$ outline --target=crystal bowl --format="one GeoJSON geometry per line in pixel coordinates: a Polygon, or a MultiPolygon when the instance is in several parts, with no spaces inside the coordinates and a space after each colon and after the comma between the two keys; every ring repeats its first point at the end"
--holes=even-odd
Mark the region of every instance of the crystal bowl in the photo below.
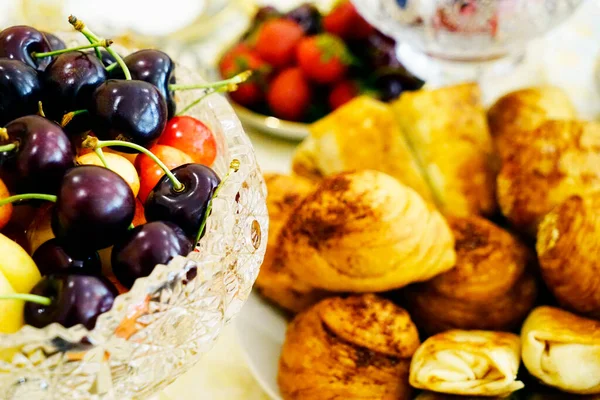
{"type": "MultiPolygon", "coordinates": [[[[268,217],[265,200],[266,189],[252,146],[232,108],[223,96],[211,95],[187,113],[206,123],[215,135],[218,145],[218,156],[212,167],[221,178],[228,171],[230,160],[240,160],[240,170],[231,175],[213,202],[213,209],[206,226],[206,233],[194,251],[186,257],[177,257],[166,265],[158,265],[150,276],[137,280],[130,291],[117,297],[111,310],[98,318],[95,328],[91,332],[80,325],[67,329],[55,323],[40,330],[27,325],[15,334],[0,334],[0,398],[5,399],[45,399],[54,398],[87,399],[144,398],[162,389],[198,361],[202,354],[209,350],[225,324],[240,311],[250,292],[262,262],[267,243],[268,217]]],[[[199,76],[178,66],[176,75],[178,83],[197,83],[203,81],[199,76]]],[[[181,108],[195,99],[194,91],[178,92],[177,103],[181,108]]],[[[62,36],[72,42],[74,35],[62,36]]],[[[127,53],[117,48],[122,55],[127,53]]]]}

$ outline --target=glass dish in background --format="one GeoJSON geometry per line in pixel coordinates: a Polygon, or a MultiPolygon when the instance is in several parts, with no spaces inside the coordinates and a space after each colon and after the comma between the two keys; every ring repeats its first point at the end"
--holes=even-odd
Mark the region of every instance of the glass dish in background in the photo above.
{"type": "MultiPolygon", "coordinates": [[[[138,279],[130,291],[117,297],[111,310],[99,317],[94,330],[88,331],[80,325],[67,329],[55,323],[40,330],[27,325],[15,334],[0,334],[0,391],[2,399],[26,399],[30,400],[54,398],[84,399],[115,398],[144,398],[160,390],[192,366],[213,344],[225,324],[240,311],[249,294],[263,259],[267,241],[268,218],[265,200],[266,189],[252,146],[232,108],[223,96],[211,95],[187,113],[205,123],[211,128],[218,142],[218,156],[212,167],[223,178],[232,159],[239,159],[241,169],[230,176],[213,202],[213,209],[206,226],[206,233],[195,251],[186,257],[177,257],[167,265],[158,265],[149,277],[138,279]]],[[[202,82],[200,76],[178,65],[177,70],[177,83],[188,84],[202,82]]],[[[180,107],[193,101],[197,96],[192,90],[178,93],[177,102],[180,107]]],[[[79,35],[71,33],[61,36],[73,46],[79,35]]],[[[114,47],[122,54],[127,54],[126,48],[114,47]]]]}
{"type": "Polygon", "coordinates": [[[376,27],[397,40],[401,44],[398,48],[399,58],[408,69],[431,84],[445,84],[468,80],[480,80],[495,73],[507,72],[522,59],[528,42],[554,28],[572,14],[584,0],[352,0],[362,15],[376,27]]]}

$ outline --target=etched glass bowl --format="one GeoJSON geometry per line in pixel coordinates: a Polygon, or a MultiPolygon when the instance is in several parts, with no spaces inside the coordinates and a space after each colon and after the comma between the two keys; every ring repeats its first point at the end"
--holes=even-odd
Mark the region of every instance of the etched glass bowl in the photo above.
{"type": "MultiPolygon", "coordinates": [[[[240,170],[231,175],[214,201],[212,212],[207,222],[206,233],[192,254],[174,259],[167,265],[158,265],[149,277],[138,279],[130,291],[119,296],[110,311],[99,317],[95,329],[90,332],[80,325],[67,329],[57,324],[41,329],[25,326],[16,334],[0,334],[0,398],[5,399],[40,399],[59,398],[82,399],[144,398],[163,388],[188,369],[211,347],[224,325],[239,312],[249,294],[263,259],[267,241],[268,217],[265,200],[266,188],[250,142],[232,108],[223,96],[213,95],[206,98],[187,114],[206,122],[218,141],[218,157],[212,168],[223,178],[232,159],[240,160],[240,170]]],[[[201,77],[177,67],[178,83],[201,82],[201,77]]],[[[178,93],[177,102],[180,108],[194,100],[199,94],[190,91],[178,93]]],[[[73,39],[73,34],[63,37],[73,39]]]]}

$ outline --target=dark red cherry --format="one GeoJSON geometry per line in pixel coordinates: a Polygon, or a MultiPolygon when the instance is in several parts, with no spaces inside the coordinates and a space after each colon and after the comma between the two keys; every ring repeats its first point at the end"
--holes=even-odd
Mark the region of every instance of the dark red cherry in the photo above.
{"type": "Polygon", "coordinates": [[[111,309],[118,292],[112,283],[106,278],[99,276],[75,274],[71,275],[59,274],[45,277],[32,289],[31,293],[51,299],[51,305],[45,305],[29,302],[25,303],[24,318],[26,323],[35,327],[42,328],[52,323],[58,323],[66,327],[70,327],[81,324],[88,329],[93,329],[99,315],[111,309]]]}
{"type": "Polygon", "coordinates": [[[78,249],[73,248],[67,244],[61,244],[57,239],[53,238],[44,243],[33,253],[32,257],[42,276],[65,273],[93,275],[100,275],[102,266],[100,258],[98,253],[94,251],[83,252],[78,249]]]}
{"type": "Polygon", "coordinates": [[[190,239],[195,240],[206,211],[208,204],[220,182],[219,178],[212,169],[200,164],[186,164],[172,170],[173,175],[184,185],[183,191],[176,191],[168,177],[163,176],[158,183],[150,193],[145,204],[145,216],[148,221],[167,221],[175,224],[182,228],[185,233],[190,239]]]}
{"type": "MultiPolygon", "coordinates": [[[[95,55],[78,51],[57,55],[42,74],[44,91],[44,110],[48,118],[61,122],[63,115],[69,112],[89,108],[94,90],[107,79],[107,73],[102,63],[95,55]]],[[[67,126],[69,133],[81,133],[91,128],[91,119],[88,113],[76,115],[67,126]]]]}
{"type": "MultiPolygon", "coordinates": [[[[94,127],[94,132],[101,139],[108,139],[129,141],[145,147],[150,147],[156,142],[166,126],[167,116],[167,106],[164,98],[153,84],[138,80],[119,80],[109,79],[98,87],[94,92],[90,109],[94,127]]],[[[132,152],[130,148],[118,147],[118,151],[132,152]]]]}
{"type": "Polygon", "coordinates": [[[321,26],[321,16],[320,12],[316,6],[312,4],[308,3],[304,3],[290,11],[285,15],[286,18],[294,21],[298,23],[302,28],[306,34],[310,35],[314,35],[320,32],[321,26]]]}
{"type": "Polygon", "coordinates": [[[4,159],[3,167],[13,171],[17,176],[17,190],[21,192],[28,191],[40,193],[55,193],[57,190],[66,171],[74,165],[74,155],[71,142],[61,127],[45,118],[35,115],[30,115],[14,120],[6,125],[9,138],[4,141],[0,141],[0,144],[17,143],[17,149],[1,154],[0,157],[4,159]]]}
{"type": "Polygon", "coordinates": [[[7,58],[23,62],[39,71],[43,71],[50,62],[52,57],[34,58],[31,54],[35,52],[39,53],[51,51],[51,47],[46,38],[41,32],[34,28],[29,26],[20,25],[9,27],[0,32],[0,58],[7,58]]]}
{"type": "MultiPolygon", "coordinates": [[[[101,55],[100,59],[104,66],[108,66],[116,62],[116,60],[106,49],[102,48],[100,50],[101,55]]],[[[87,53],[96,56],[96,54],[95,50],[88,50],[87,53]]]]}
{"type": "Polygon", "coordinates": [[[38,109],[38,102],[42,97],[41,84],[36,70],[20,61],[5,59],[0,59],[0,127],[14,119],[23,116],[36,113],[38,109]]]}
{"type": "MultiPolygon", "coordinates": [[[[130,54],[124,58],[124,60],[131,74],[133,79],[144,81],[155,85],[166,100],[168,109],[168,119],[172,118],[176,112],[176,105],[173,92],[169,90],[169,84],[176,84],[175,73],[175,65],[169,56],[165,53],[161,51],[152,49],[144,49],[130,54]]],[[[122,68],[116,67],[110,73],[111,78],[118,79],[124,79],[122,68]]]]}
{"type": "Polygon", "coordinates": [[[73,248],[83,251],[93,251],[109,247],[119,240],[126,234],[135,214],[135,198],[128,184],[116,173],[106,168],[88,165],[71,168],[65,175],[57,194],[57,198],[52,217],[52,230],[61,243],[67,243],[73,248]]]}
{"type": "Polygon", "coordinates": [[[113,246],[111,259],[112,269],[119,282],[128,288],[132,288],[134,281],[138,278],[148,276],[158,264],[166,264],[176,256],[187,256],[192,250],[192,244],[181,228],[171,223],[158,221],[149,223],[139,226],[129,232],[124,239],[113,246]]]}
{"type": "Polygon", "coordinates": [[[55,35],[51,33],[47,32],[42,32],[43,34],[46,38],[50,46],[52,52],[53,51],[65,49],[67,48],[65,42],[63,41],[55,35]]]}

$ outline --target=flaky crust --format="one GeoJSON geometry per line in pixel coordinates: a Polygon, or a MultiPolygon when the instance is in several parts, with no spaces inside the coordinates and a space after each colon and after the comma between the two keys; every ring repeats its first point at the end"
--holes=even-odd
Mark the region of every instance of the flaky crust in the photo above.
{"type": "Polygon", "coordinates": [[[280,256],[278,241],[281,230],[287,222],[289,217],[306,196],[314,190],[315,184],[309,180],[301,177],[277,174],[264,174],[268,191],[267,204],[270,219],[269,230],[269,236],[266,254],[255,286],[263,296],[285,309],[292,312],[299,312],[318,302],[326,296],[326,292],[314,288],[298,279],[292,270],[286,266],[285,260],[280,256]]]}
{"type": "Polygon", "coordinates": [[[517,137],[525,137],[547,120],[576,119],[576,110],[565,92],[557,87],[545,86],[518,90],[502,96],[488,111],[488,119],[490,130],[500,157],[504,159],[514,152],[512,141],[517,137]]]}
{"type": "Polygon", "coordinates": [[[414,282],[425,281],[451,268],[455,262],[454,243],[450,230],[442,216],[424,202],[419,195],[390,176],[376,171],[365,170],[360,172],[339,174],[325,179],[321,182],[316,191],[305,198],[281,233],[280,242],[285,259],[300,279],[315,287],[330,291],[347,292],[361,292],[384,291],[399,288],[414,282]]]}
{"type": "Polygon", "coordinates": [[[464,216],[473,214],[490,215],[496,210],[495,187],[495,167],[492,140],[488,129],[485,112],[481,102],[479,86],[468,83],[434,90],[423,90],[412,92],[404,92],[398,100],[392,104],[403,132],[427,176],[428,182],[441,211],[445,214],[464,216]]]}
{"type": "Polygon", "coordinates": [[[533,258],[529,250],[516,239],[513,235],[482,218],[473,216],[465,218],[448,218],[449,223],[455,238],[456,263],[454,268],[424,283],[409,287],[404,291],[408,308],[420,329],[429,334],[433,334],[452,329],[511,330],[519,325],[533,307],[537,293],[535,279],[526,270],[527,265],[533,258]]]}
{"type": "Polygon", "coordinates": [[[561,304],[565,307],[576,312],[595,318],[600,320],[600,193],[594,193],[583,197],[575,195],[569,198],[545,217],[538,232],[537,249],[542,275],[547,285],[561,304]]]}
{"type": "Polygon", "coordinates": [[[567,392],[581,394],[600,394],[600,321],[584,318],[557,308],[544,306],[534,309],[524,323],[521,333],[523,362],[531,374],[546,384],[567,392]]]}
{"type": "Polygon", "coordinates": [[[387,173],[412,188],[429,202],[433,201],[431,192],[427,184],[426,179],[403,136],[391,107],[368,96],[361,96],[341,107],[310,127],[310,134],[297,149],[293,158],[292,168],[296,174],[315,180],[334,174],[353,170],[371,169],[387,173]]]}
{"type": "Polygon", "coordinates": [[[408,372],[411,357],[420,344],[417,331],[407,312],[388,301],[369,294],[344,298],[337,297],[324,300],[296,317],[288,328],[280,359],[278,381],[284,400],[332,400],[361,399],[384,400],[409,400],[411,390],[408,384],[408,372]]]}
{"type": "Polygon", "coordinates": [[[503,213],[516,228],[535,237],[539,222],[553,208],[572,195],[589,193],[600,189],[600,124],[592,122],[574,121],[547,121],[528,136],[527,140],[514,140],[514,150],[511,156],[504,161],[497,182],[499,203],[503,213]]]}

